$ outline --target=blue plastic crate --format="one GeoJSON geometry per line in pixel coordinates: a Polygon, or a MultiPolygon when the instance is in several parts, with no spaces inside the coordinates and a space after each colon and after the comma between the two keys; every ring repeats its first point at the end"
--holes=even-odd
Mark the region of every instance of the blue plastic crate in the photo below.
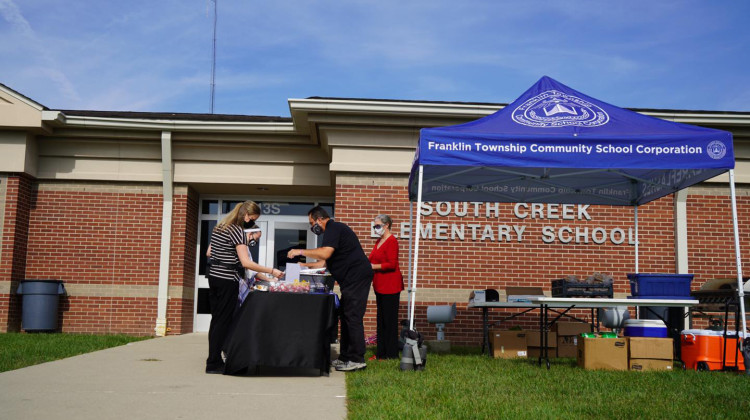
{"type": "Polygon", "coordinates": [[[631,295],[639,297],[657,296],[667,298],[689,297],[691,290],[690,286],[694,275],[690,274],[648,274],[640,273],[638,274],[627,274],[631,287],[631,295]]]}

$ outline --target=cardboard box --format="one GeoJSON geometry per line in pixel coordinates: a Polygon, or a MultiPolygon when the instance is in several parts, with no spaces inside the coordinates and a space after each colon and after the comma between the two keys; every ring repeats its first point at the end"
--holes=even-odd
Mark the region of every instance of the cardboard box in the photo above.
{"type": "MultiPolygon", "coordinates": [[[[541,354],[541,347],[527,347],[527,358],[532,359],[538,359],[541,354]]],[[[554,358],[558,357],[557,352],[557,348],[551,347],[548,350],[548,358],[554,358]]]]}
{"type": "Polygon", "coordinates": [[[634,359],[652,359],[673,360],[674,355],[673,350],[674,343],[672,338],[632,337],[628,337],[629,347],[629,358],[634,359]]]}
{"type": "Polygon", "coordinates": [[[506,287],[506,295],[526,295],[545,296],[542,287],[536,287],[518,286],[516,287],[506,287]]]}
{"type": "Polygon", "coordinates": [[[557,357],[566,358],[577,358],[577,351],[579,336],[558,336],[557,341],[557,357]]]}
{"type": "Polygon", "coordinates": [[[587,323],[579,322],[559,321],[552,325],[552,331],[556,332],[558,336],[576,336],[582,333],[587,333],[592,332],[592,328],[591,324],[587,323]]]}
{"type": "Polygon", "coordinates": [[[577,359],[578,366],[588,370],[600,369],[609,370],[628,370],[628,341],[624,338],[591,338],[582,337],[578,338],[577,359]]]}
{"type": "MultiPolygon", "coordinates": [[[[539,331],[527,331],[527,343],[528,351],[527,349],[528,358],[538,358],[541,352],[541,335],[539,331]]],[[[548,348],[548,355],[551,359],[557,357],[557,335],[553,332],[547,332],[548,348]]]]}
{"type": "Polygon", "coordinates": [[[642,371],[661,370],[672,370],[673,366],[673,340],[669,338],[628,337],[629,359],[628,363],[630,370],[642,371]]]}
{"type": "Polygon", "coordinates": [[[576,358],[577,356],[577,350],[580,333],[587,333],[592,331],[592,327],[591,324],[582,322],[559,321],[554,324],[552,328],[557,334],[557,357],[576,358]]]}
{"type": "MultiPolygon", "coordinates": [[[[527,341],[526,343],[528,347],[541,347],[541,335],[539,331],[525,331],[527,334],[527,341]]],[[[557,334],[554,332],[547,332],[547,338],[548,348],[557,348],[557,334]]]]}
{"type": "Polygon", "coordinates": [[[530,302],[532,298],[541,297],[545,296],[542,288],[538,287],[508,287],[505,289],[506,293],[506,301],[511,302],[530,302]]]}
{"type": "Polygon", "coordinates": [[[499,330],[493,329],[490,332],[490,339],[493,357],[498,358],[506,358],[527,357],[527,347],[526,343],[527,335],[526,331],[499,330]]]}
{"type": "Polygon", "coordinates": [[[477,303],[485,303],[486,301],[486,294],[485,290],[476,290],[470,293],[470,302],[477,303]]]}
{"type": "Polygon", "coordinates": [[[645,371],[668,370],[673,370],[673,360],[651,359],[629,359],[629,370],[636,371],[645,371]]]}

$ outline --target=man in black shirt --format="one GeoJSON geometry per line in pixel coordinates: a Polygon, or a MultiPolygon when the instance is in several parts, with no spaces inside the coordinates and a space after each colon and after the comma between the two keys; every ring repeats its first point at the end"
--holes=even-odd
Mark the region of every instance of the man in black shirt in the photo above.
{"type": "Polygon", "coordinates": [[[363,319],[366,309],[368,296],[373,277],[371,265],[355,233],[345,224],[333,221],[323,207],[317,206],[307,212],[312,233],[323,236],[321,247],[313,249],[291,249],[286,256],[291,259],[301,255],[319,260],[318,266],[325,265],[339,284],[341,292],[340,306],[341,321],[340,358],[332,363],[338,371],[353,371],[367,368],[364,358],[365,348],[363,319]]]}

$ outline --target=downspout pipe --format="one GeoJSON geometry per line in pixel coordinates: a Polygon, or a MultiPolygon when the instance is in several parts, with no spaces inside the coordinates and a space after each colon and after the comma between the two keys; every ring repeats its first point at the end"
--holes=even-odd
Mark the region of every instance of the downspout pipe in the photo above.
{"type": "Polygon", "coordinates": [[[163,131],[161,137],[162,166],[163,198],[160,263],[158,288],[157,295],[157,316],[155,330],[155,336],[165,336],[167,332],[167,313],[170,257],[171,243],[171,236],[173,201],[173,172],[172,155],[171,132],[167,131],[163,131]]]}
{"type": "Polygon", "coordinates": [[[687,220],[687,207],[688,189],[683,189],[674,193],[674,220],[675,242],[675,249],[676,265],[675,269],[677,274],[689,274],[689,268],[688,243],[687,220]]]}
{"type": "MultiPolygon", "coordinates": [[[[688,189],[682,189],[674,192],[674,235],[675,257],[675,273],[680,274],[689,274],[688,238],[687,221],[687,207],[688,189]]],[[[687,318],[690,312],[689,308],[685,307],[683,315],[687,318]]]]}

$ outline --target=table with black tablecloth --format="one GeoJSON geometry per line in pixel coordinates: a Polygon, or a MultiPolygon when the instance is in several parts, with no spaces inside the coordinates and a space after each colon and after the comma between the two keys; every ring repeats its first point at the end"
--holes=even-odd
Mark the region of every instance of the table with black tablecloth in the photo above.
{"type": "Polygon", "coordinates": [[[330,367],[330,343],[331,331],[335,326],[335,302],[333,294],[280,293],[274,292],[253,292],[248,295],[235,317],[232,334],[227,343],[226,350],[227,355],[225,373],[230,374],[242,374],[261,367],[300,368],[319,369],[321,374],[327,375],[330,367]]]}

